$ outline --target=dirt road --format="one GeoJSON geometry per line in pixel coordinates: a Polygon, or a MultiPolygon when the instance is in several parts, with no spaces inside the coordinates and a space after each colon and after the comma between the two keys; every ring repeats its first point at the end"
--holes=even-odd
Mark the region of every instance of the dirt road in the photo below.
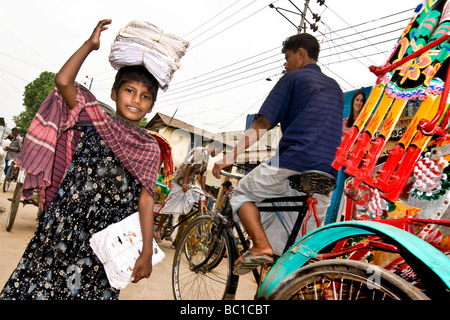
{"type": "MultiPolygon", "coordinates": [[[[28,243],[35,231],[37,224],[36,218],[37,208],[32,205],[20,206],[17,215],[13,228],[8,233],[6,230],[6,220],[10,203],[7,199],[12,197],[15,185],[13,182],[8,190],[5,194],[1,189],[0,194],[0,207],[6,208],[6,212],[0,214],[0,289],[2,288],[17,265],[28,243]]],[[[171,286],[171,269],[174,250],[170,247],[171,243],[167,241],[163,241],[160,245],[166,256],[162,262],[154,267],[152,275],[149,279],[142,280],[136,284],[131,284],[126,288],[121,291],[120,300],[173,300],[173,296],[171,286]]],[[[250,276],[240,278],[236,298],[242,300],[249,300],[253,299],[256,289],[256,284],[253,278],[250,276]]]]}

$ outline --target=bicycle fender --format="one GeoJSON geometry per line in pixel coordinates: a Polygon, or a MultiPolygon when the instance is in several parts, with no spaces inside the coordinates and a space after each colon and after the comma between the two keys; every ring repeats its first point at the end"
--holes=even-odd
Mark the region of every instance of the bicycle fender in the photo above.
{"type": "Polygon", "coordinates": [[[281,280],[291,276],[308,261],[316,256],[322,249],[336,241],[343,238],[359,235],[385,235],[395,240],[403,247],[418,258],[427,266],[450,288],[450,260],[447,256],[427,242],[416,236],[399,228],[390,225],[372,221],[349,221],[333,223],[317,229],[309,233],[300,239],[279,258],[266,277],[257,294],[257,299],[268,299],[277,287],[281,280]]]}

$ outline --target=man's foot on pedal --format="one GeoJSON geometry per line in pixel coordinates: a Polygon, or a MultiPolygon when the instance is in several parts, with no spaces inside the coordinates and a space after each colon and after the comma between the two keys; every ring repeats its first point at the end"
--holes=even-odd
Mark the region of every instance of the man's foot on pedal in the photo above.
{"type": "Polygon", "coordinates": [[[239,258],[236,262],[235,267],[232,274],[239,275],[243,275],[251,271],[261,265],[264,264],[273,262],[273,256],[265,254],[254,254],[249,250],[243,254],[243,256],[239,258]]]}

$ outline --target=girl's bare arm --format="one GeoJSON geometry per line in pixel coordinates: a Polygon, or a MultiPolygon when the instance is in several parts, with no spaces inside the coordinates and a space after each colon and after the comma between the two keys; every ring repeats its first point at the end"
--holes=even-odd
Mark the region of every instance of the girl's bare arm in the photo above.
{"type": "Polygon", "coordinates": [[[153,213],[154,199],[150,193],[143,187],[142,188],[139,200],[139,214],[140,222],[142,233],[143,241],[143,245],[141,253],[134,266],[131,278],[131,282],[137,282],[143,278],[148,278],[152,271],[153,238],[153,223],[154,215],[153,213]]]}
{"type": "Polygon", "coordinates": [[[70,109],[73,109],[77,103],[76,98],[77,92],[74,83],[77,75],[81,66],[89,54],[93,51],[99,49],[100,45],[100,33],[109,28],[105,26],[111,23],[112,19],[106,19],[100,21],[95,28],[91,36],[66,62],[55,77],[55,82],[56,86],[62,95],[70,109]]]}

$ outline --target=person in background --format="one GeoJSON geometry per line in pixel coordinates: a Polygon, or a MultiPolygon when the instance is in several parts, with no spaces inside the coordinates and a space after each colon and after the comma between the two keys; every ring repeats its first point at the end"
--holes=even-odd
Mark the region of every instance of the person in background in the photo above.
{"type": "Polygon", "coordinates": [[[12,159],[13,162],[19,156],[22,146],[23,139],[22,138],[19,133],[19,129],[16,127],[14,127],[11,132],[13,137],[10,144],[4,148],[7,153],[6,152],[5,161],[5,166],[4,173],[6,174],[9,168],[9,163],[12,159]]]}
{"type": "Polygon", "coordinates": [[[224,195],[229,196],[233,189],[231,181],[224,181],[226,182],[222,183],[223,191],[224,195]]]}
{"type": "Polygon", "coordinates": [[[5,168],[6,164],[5,160],[6,154],[6,147],[8,147],[13,139],[14,139],[14,136],[12,135],[8,135],[6,138],[1,141],[0,156],[0,183],[4,181],[5,175],[5,168]]]}
{"type": "Polygon", "coordinates": [[[366,101],[366,96],[364,90],[360,89],[354,93],[354,94],[351,101],[351,106],[350,115],[346,118],[344,119],[343,124],[342,134],[345,135],[346,132],[353,126],[354,122],[357,118],[361,111],[366,101]]]}
{"type": "Polygon", "coordinates": [[[232,215],[232,212],[230,204],[230,198],[232,194],[233,190],[232,184],[231,181],[226,181],[222,183],[222,195],[219,202],[216,207],[217,212],[225,216],[229,216],[232,215]]]}
{"type": "Polygon", "coordinates": [[[10,145],[12,140],[14,139],[14,136],[11,134],[10,134],[5,138],[3,139],[1,143],[1,147],[4,149],[10,145]]]}
{"type": "Polygon", "coordinates": [[[221,143],[214,142],[205,147],[196,147],[190,150],[180,166],[175,172],[170,192],[166,201],[161,210],[160,219],[154,234],[155,239],[158,243],[162,240],[161,235],[162,228],[166,220],[169,215],[179,215],[179,220],[184,219],[189,212],[195,202],[198,201],[198,192],[195,192],[194,188],[201,189],[201,192],[206,193],[206,173],[209,160],[211,156],[214,157],[217,153],[221,151],[222,147],[221,143]]]}

